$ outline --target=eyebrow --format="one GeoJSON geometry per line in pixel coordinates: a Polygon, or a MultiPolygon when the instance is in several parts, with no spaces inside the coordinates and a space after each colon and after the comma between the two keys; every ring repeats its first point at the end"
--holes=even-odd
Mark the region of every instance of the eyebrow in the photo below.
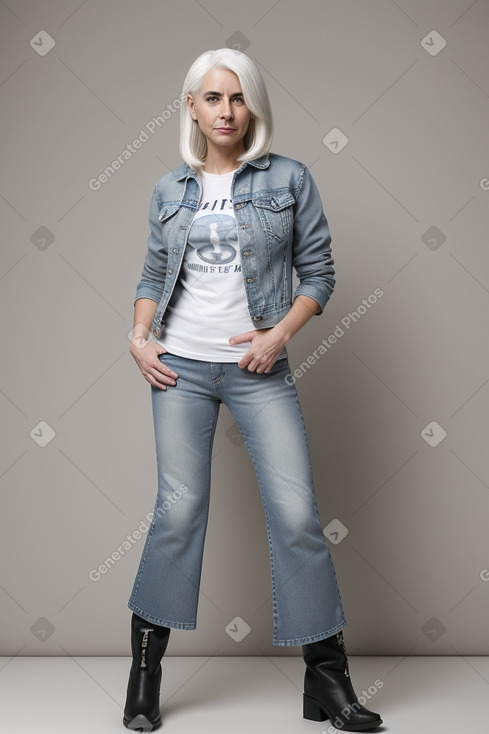
{"type": "MultiPolygon", "coordinates": [[[[207,91],[203,93],[204,97],[205,95],[222,96],[222,93],[215,91],[207,91]]],[[[239,96],[243,96],[243,93],[240,91],[232,94],[231,97],[239,96]]]]}

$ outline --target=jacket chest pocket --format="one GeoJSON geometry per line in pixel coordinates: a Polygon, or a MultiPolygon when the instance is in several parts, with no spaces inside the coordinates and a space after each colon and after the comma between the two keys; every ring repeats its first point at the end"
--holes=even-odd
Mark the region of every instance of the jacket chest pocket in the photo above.
{"type": "Polygon", "coordinates": [[[286,239],[293,225],[293,207],[295,200],[289,190],[282,192],[274,192],[258,196],[252,200],[263,227],[270,238],[277,243],[286,239]]]}
{"type": "Polygon", "coordinates": [[[173,239],[177,230],[178,232],[179,219],[178,214],[181,208],[179,204],[170,203],[172,204],[164,204],[158,216],[162,230],[162,237],[164,245],[168,245],[169,240],[173,239]]]}

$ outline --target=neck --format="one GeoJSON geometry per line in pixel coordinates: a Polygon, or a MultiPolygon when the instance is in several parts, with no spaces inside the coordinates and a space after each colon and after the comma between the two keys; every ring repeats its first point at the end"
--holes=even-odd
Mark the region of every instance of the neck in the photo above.
{"type": "Polygon", "coordinates": [[[207,154],[205,160],[204,169],[206,172],[220,174],[226,173],[235,170],[241,165],[242,161],[238,161],[236,158],[244,152],[244,147],[241,145],[230,148],[223,149],[208,145],[207,154]]]}

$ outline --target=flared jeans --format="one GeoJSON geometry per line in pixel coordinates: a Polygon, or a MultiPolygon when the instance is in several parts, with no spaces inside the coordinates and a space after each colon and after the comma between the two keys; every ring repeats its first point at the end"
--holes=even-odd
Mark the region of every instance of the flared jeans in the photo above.
{"type": "Polygon", "coordinates": [[[309,452],[301,409],[286,356],[278,360],[269,373],[260,374],[240,368],[237,363],[217,363],[191,359],[164,352],[159,359],[178,374],[177,384],[166,389],[151,387],[158,481],[156,502],[128,606],[134,612],[151,623],[177,629],[195,629],[210,492],[211,456],[220,403],[227,406],[240,432],[251,458],[260,489],[266,520],[271,572],[273,612],[273,644],[281,646],[304,645],[333,635],[347,626],[330,552],[322,530],[315,497],[309,452]]]}

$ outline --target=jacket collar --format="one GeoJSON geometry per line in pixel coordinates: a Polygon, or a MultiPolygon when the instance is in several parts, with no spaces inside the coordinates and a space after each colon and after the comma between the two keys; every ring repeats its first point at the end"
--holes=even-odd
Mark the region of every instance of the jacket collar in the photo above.
{"type": "MultiPolygon", "coordinates": [[[[270,164],[269,155],[267,154],[258,158],[243,162],[241,168],[248,164],[260,169],[266,169],[270,164]]],[[[176,180],[179,181],[185,179],[190,176],[196,179],[197,171],[186,163],[182,167],[182,173],[178,176],[176,180]]]]}

